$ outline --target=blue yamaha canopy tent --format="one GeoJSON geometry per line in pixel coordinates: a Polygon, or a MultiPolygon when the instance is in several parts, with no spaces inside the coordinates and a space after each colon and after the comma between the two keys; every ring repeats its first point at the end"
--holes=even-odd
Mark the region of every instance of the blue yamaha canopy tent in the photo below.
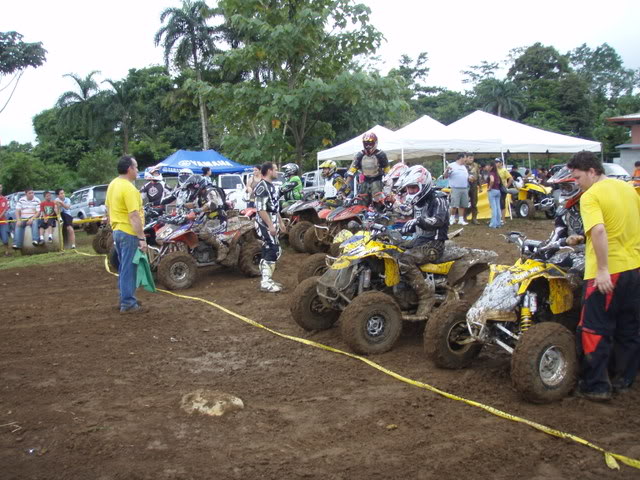
{"type": "Polygon", "coordinates": [[[201,174],[203,166],[211,168],[212,174],[233,173],[240,173],[252,170],[252,166],[242,165],[227,158],[214,150],[200,151],[196,151],[178,150],[157,165],[159,167],[162,174],[177,174],[182,168],[189,168],[196,174],[201,174]]]}

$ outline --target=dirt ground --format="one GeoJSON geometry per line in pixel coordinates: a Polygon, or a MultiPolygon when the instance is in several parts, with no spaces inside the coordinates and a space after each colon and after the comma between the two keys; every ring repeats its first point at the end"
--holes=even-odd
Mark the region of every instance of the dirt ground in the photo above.
{"type": "MultiPolygon", "coordinates": [[[[640,471],[622,465],[619,473],[608,469],[600,452],[548,435],[398,381],[355,360],[286,340],[244,323],[212,307],[162,294],[140,293],[140,297],[152,311],[136,317],[118,314],[116,278],[105,272],[102,258],[89,258],[85,262],[0,271],[3,307],[0,354],[0,478],[10,479],[236,479],[327,478],[331,479],[448,478],[638,478],[640,471]],[[243,399],[245,409],[222,417],[189,415],[179,408],[182,396],[199,388],[222,391],[243,399]]],[[[508,354],[486,349],[471,368],[459,371],[438,370],[423,358],[421,337],[407,333],[392,351],[371,359],[403,375],[579,436],[620,454],[640,459],[640,392],[637,388],[607,404],[595,404],[572,397],[555,404],[542,406],[523,403],[510,385],[508,354]]],[[[304,333],[290,318],[288,294],[259,293],[257,281],[226,270],[202,270],[195,286],[184,293],[214,301],[279,331],[345,349],[337,328],[313,334],[304,333]]],[[[497,250],[503,262],[513,262],[517,250],[484,225],[467,227],[458,243],[497,250]]],[[[295,288],[297,266],[307,256],[286,251],[274,276],[291,292],[295,288]]],[[[511,225],[535,238],[547,237],[552,222],[519,220],[511,225]]]]}

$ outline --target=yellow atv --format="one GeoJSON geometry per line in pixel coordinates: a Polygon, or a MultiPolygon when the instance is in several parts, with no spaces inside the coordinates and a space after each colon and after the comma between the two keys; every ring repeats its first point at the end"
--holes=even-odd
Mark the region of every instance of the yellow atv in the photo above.
{"type": "MultiPolygon", "coordinates": [[[[328,329],[339,319],[343,338],[353,351],[363,354],[381,353],[391,349],[400,335],[403,320],[417,320],[413,314],[418,304],[417,296],[401,273],[399,259],[404,250],[397,244],[403,239],[399,234],[380,225],[374,225],[371,232],[361,231],[344,241],[341,246],[342,253],[338,258],[326,257],[328,268],[319,276],[312,276],[300,282],[293,295],[291,310],[293,318],[299,326],[308,331],[328,329]]],[[[446,300],[463,299],[474,289],[479,274],[489,268],[489,263],[497,257],[496,252],[458,247],[448,240],[443,257],[438,263],[421,265],[420,269],[424,272],[426,282],[432,282],[435,288],[436,302],[429,318],[437,317],[440,307],[446,300]]],[[[323,270],[322,265],[315,265],[319,274],[323,270]]]]}
{"type": "Polygon", "coordinates": [[[518,188],[518,193],[512,201],[512,208],[516,217],[525,218],[534,218],[536,210],[544,212],[546,218],[551,219],[555,218],[556,206],[552,193],[552,189],[535,182],[527,181],[522,187],[518,188]]]}
{"type": "Polygon", "coordinates": [[[514,265],[491,265],[489,283],[473,305],[466,301],[453,302],[442,309],[445,313],[429,321],[424,332],[424,350],[438,367],[452,369],[465,368],[477,357],[484,345],[493,344],[499,346],[511,354],[511,378],[516,389],[524,399],[536,403],[546,403],[564,398],[574,387],[578,368],[574,335],[580,304],[580,288],[584,264],[584,254],[569,247],[561,247],[557,244],[528,240],[519,232],[511,232],[506,240],[519,246],[521,255],[514,265]]]}

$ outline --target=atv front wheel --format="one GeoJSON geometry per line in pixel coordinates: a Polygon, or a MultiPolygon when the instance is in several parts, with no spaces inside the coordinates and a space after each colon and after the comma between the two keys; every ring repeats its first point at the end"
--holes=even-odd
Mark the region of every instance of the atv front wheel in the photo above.
{"type": "Polygon", "coordinates": [[[262,247],[259,241],[253,240],[242,244],[238,260],[238,268],[246,277],[255,277],[260,275],[260,269],[259,265],[262,258],[262,247]]]}
{"type": "Polygon", "coordinates": [[[92,241],[92,245],[95,252],[99,254],[107,254],[113,242],[112,232],[110,228],[102,227],[95,236],[92,241]]]}
{"type": "Polygon", "coordinates": [[[532,201],[528,200],[521,200],[516,203],[516,209],[517,215],[521,218],[533,218],[535,215],[535,207],[532,201]]]}
{"type": "Polygon", "coordinates": [[[329,328],[338,320],[339,312],[327,307],[322,301],[317,292],[317,283],[319,276],[310,277],[299,283],[293,293],[290,311],[293,318],[296,323],[305,330],[309,331],[320,330],[325,330],[329,328]]]}
{"type": "Polygon", "coordinates": [[[306,279],[314,276],[318,277],[323,275],[328,268],[326,261],[326,254],[322,253],[316,253],[307,258],[301,265],[298,271],[298,282],[300,283],[306,279]]]}
{"type": "Polygon", "coordinates": [[[547,403],[560,400],[569,394],[576,384],[578,365],[574,336],[563,326],[554,322],[543,322],[532,326],[523,333],[514,350],[511,363],[511,376],[513,384],[516,389],[525,400],[535,403],[547,403]]]}
{"type": "Polygon", "coordinates": [[[85,224],[84,228],[85,232],[89,235],[93,235],[97,233],[99,229],[99,224],[96,222],[90,222],[85,224]]]}
{"type": "Polygon", "coordinates": [[[437,367],[449,369],[459,369],[467,367],[479,354],[483,347],[483,343],[473,342],[467,326],[466,315],[472,302],[468,301],[457,301],[444,303],[428,321],[425,330],[423,339],[425,353],[434,363],[437,367]]]}
{"type": "Polygon", "coordinates": [[[293,226],[289,231],[289,242],[294,249],[295,250],[301,253],[305,253],[306,251],[304,243],[304,235],[307,229],[314,227],[312,223],[307,221],[300,221],[293,226]]]}
{"type": "Polygon", "coordinates": [[[317,253],[321,253],[327,251],[327,246],[318,239],[314,226],[306,230],[303,236],[303,241],[306,252],[314,254],[317,253]]]}
{"type": "Polygon", "coordinates": [[[376,354],[385,352],[391,349],[402,332],[402,314],[399,307],[392,297],[381,292],[365,292],[357,297],[345,308],[340,317],[342,337],[354,352],[362,354],[376,354]]]}
{"type": "Polygon", "coordinates": [[[194,283],[197,272],[197,266],[196,262],[190,254],[180,251],[176,251],[168,254],[163,258],[159,262],[157,275],[160,282],[170,290],[179,290],[189,288],[194,283]]]}

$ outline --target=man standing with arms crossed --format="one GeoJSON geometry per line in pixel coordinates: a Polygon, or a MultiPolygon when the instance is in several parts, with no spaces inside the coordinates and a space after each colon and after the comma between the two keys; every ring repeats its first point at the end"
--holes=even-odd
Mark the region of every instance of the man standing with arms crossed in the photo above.
{"type": "Polygon", "coordinates": [[[573,157],[567,165],[580,187],[584,192],[580,200],[580,210],[586,236],[585,278],[586,282],[577,336],[577,348],[581,364],[581,371],[578,394],[590,400],[605,401],[610,400],[612,392],[623,393],[631,387],[637,373],[640,353],[640,198],[630,184],[606,177],[603,166],[599,159],[591,152],[580,152],[573,157]]]}
{"type": "Polygon", "coordinates": [[[276,293],[282,291],[282,285],[276,282],[272,278],[276,263],[281,253],[281,249],[278,238],[280,231],[287,231],[280,215],[280,207],[278,199],[278,193],[272,182],[277,178],[277,167],[271,162],[265,162],[261,167],[262,180],[256,186],[254,190],[257,214],[255,218],[255,227],[257,235],[262,243],[262,258],[260,262],[260,270],[262,277],[260,288],[264,292],[276,293]]]}
{"type": "Polygon", "coordinates": [[[147,246],[143,230],[144,220],[143,208],[141,195],[133,183],[137,176],[138,170],[137,162],[133,157],[125,155],[119,159],[117,166],[119,176],[110,182],[107,190],[106,199],[107,214],[112,227],[115,246],[119,262],[118,271],[119,275],[118,284],[120,295],[120,313],[127,314],[144,312],[135,296],[137,268],[133,261],[137,248],[146,251],[147,246]]]}

